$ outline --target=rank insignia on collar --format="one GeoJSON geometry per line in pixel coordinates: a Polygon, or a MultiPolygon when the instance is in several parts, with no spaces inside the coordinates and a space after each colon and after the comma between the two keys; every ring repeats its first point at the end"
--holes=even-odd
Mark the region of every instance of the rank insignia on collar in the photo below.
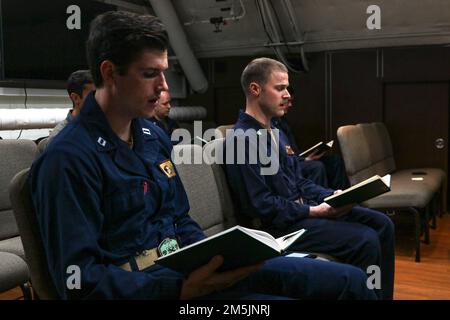
{"type": "Polygon", "coordinates": [[[98,137],[98,141],[97,139],[98,144],[99,144],[103,147],[105,147],[107,142],[106,141],[106,140],[101,137],[98,137]]]}
{"type": "Polygon", "coordinates": [[[147,128],[142,128],[142,130],[143,134],[150,135],[151,135],[151,133],[149,129],[147,128]]]}
{"type": "Polygon", "coordinates": [[[292,148],[290,147],[292,146],[287,145],[285,146],[286,152],[288,155],[294,155],[294,152],[292,148]]]}
{"type": "Polygon", "coordinates": [[[173,164],[170,160],[167,160],[160,164],[159,165],[160,169],[165,173],[167,177],[171,178],[177,175],[176,174],[173,164]]]}

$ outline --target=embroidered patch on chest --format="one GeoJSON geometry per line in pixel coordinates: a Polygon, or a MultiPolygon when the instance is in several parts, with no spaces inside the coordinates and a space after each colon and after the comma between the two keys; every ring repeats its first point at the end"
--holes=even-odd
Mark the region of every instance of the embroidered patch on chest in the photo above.
{"type": "Polygon", "coordinates": [[[290,147],[292,146],[287,145],[285,146],[286,152],[288,155],[294,155],[294,152],[292,148],[290,147]]]}
{"type": "Polygon", "coordinates": [[[173,164],[170,160],[167,160],[160,164],[159,165],[160,169],[165,173],[167,177],[171,178],[177,175],[176,174],[173,164]]]}

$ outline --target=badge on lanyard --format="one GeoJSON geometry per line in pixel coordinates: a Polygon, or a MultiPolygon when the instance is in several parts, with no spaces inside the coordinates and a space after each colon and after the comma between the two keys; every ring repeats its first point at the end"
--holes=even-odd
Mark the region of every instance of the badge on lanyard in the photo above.
{"type": "Polygon", "coordinates": [[[288,155],[294,155],[294,152],[292,148],[290,147],[292,146],[287,145],[285,146],[286,152],[288,155]]]}
{"type": "Polygon", "coordinates": [[[166,238],[159,244],[158,248],[158,252],[160,256],[164,256],[168,254],[176,251],[179,250],[179,246],[177,240],[176,240],[172,238],[166,238]]]}
{"type": "Polygon", "coordinates": [[[173,164],[170,160],[167,160],[160,164],[159,165],[160,169],[165,173],[167,177],[171,178],[177,175],[176,174],[173,164]]]}

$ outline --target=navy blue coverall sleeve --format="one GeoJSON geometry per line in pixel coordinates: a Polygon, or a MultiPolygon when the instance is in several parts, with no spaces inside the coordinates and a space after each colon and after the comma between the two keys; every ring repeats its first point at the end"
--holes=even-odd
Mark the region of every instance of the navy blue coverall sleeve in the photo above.
{"type": "Polygon", "coordinates": [[[312,200],[318,204],[322,203],[323,199],[334,193],[335,190],[323,187],[314,183],[314,182],[308,179],[303,177],[300,164],[297,159],[294,159],[295,171],[295,175],[296,183],[304,198],[312,200]]]}

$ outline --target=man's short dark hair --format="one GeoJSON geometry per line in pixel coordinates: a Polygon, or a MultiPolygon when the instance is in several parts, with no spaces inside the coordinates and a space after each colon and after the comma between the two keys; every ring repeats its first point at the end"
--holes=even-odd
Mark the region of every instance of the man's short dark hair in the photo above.
{"type": "Polygon", "coordinates": [[[168,36],[163,25],[158,18],[150,15],[141,15],[134,13],[122,11],[109,11],[98,16],[91,22],[90,31],[86,46],[88,63],[96,86],[100,88],[103,84],[103,80],[100,73],[100,66],[103,61],[108,60],[112,61],[118,68],[121,75],[126,74],[128,67],[138,56],[145,49],[154,49],[164,51],[168,49],[168,36]]]}
{"type": "Polygon", "coordinates": [[[68,94],[75,93],[82,97],[83,89],[86,84],[91,84],[93,83],[93,79],[90,71],[88,70],[77,70],[70,75],[67,81],[67,90],[68,94]]]}
{"type": "Polygon", "coordinates": [[[279,61],[269,58],[262,57],[252,60],[246,67],[242,73],[241,78],[241,85],[246,97],[249,93],[249,87],[252,82],[255,82],[262,86],[266,84],[272,72],[279,71],[288,73],[287,67],[279,61]]]}

